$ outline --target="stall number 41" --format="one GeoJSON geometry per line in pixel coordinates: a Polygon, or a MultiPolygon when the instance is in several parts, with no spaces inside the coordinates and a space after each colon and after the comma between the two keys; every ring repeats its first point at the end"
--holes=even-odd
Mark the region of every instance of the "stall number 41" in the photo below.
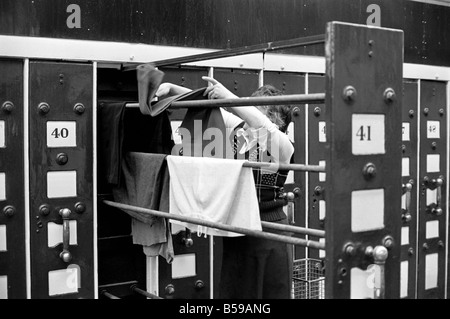
{"type": "Polygon", "coordinates": [[[360,141],[371,141],[371,126],[366,126],[362,125],[357,132],[356,135],[357,136],[360,138],[360,141]]]}

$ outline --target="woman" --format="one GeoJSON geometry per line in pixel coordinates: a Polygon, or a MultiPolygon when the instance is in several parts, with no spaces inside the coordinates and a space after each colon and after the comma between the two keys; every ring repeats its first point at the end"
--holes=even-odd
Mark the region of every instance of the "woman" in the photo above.
{"type": "MultiPolygon", "coordinates": [[[[219,298],[234,299],[289,299],[291,295],[292,263],[292,246],[281,242],[248,236],[223,237],[223,256],[219,298]]],[[[276,164],[287,164],[291,162],[294,152],[294,148],[286,133],[289,124],[291,120],[291,110],[290,106],[272,105],[270,106],[258,106],[230,107],[231,112],[221,109],[225,125],[233,134],[232,138],[234,146],[235,159],[241,155],[250,161],[270,162],[276,164]]],[[[287,204],[285,199],[281,197],[288,171],[274,171],[273,167],[266,169],[254,169],[255,184],[258,196],[261,220],[276,223],[287,224],[287,219],[282,207],[287,204]]],[[[231,92],[215,79],[210,77],[201,77],[210,83],[203,94],[210,99],[233,99],[238,97],[231,92]]],[[[162,97],[187,93],[189,89],[169,83],[162,83],[156,93],[156,97],[162,97]]],[[[282,95],[281,91],[270,85],[264,85],[254,92],[251,96],[271,96],[282,95]]],[[[287,233],[271,231],[272,232],[291,235],[287,233]]]]}

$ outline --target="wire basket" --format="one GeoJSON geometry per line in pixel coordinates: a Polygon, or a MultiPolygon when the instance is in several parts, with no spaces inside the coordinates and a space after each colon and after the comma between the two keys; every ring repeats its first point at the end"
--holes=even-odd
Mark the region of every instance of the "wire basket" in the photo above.
{"type": "Polygon", "coordinates": [[[293,266],[293,299],[324,299],[325,293],[324,273],[324,269],[323,262],[317,259],[306,258],[304,259],[295,260],[293,266]]]}

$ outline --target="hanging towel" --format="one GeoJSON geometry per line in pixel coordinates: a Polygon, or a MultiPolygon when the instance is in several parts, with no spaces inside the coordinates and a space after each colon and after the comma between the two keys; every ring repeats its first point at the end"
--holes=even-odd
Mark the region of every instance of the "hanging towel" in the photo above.
{"type": "MultiPolygon", "coordinates": [[[[170,213],[188,216],[239,227],[255,230],[262,230],[255,185],[251,168],[242,167],[245,161],[235,160],[178,156],[167,156],[170,179],[170,213]]],[[[243,235],[237,233],[203,227],[193,224],[170,220],[171,223],[177,223],[193,230],[197,230],[198,234],[233,237],[243,235]]]]}
{"type": "MultiPolygon", "coordinates": [[[[123,183],[118,187],[113,188],[113,194],[115,201],[126,204],[165,212],[169,212],[169,176],[165,159],[167,155],[161,154],[150,154],[146,153],[130,152],[124,156],[122,165],[123,177],[123,183]]],[[[174,255],[169,224],[165,218],[157,217],[153,215],[127,210],[125,211],[132,217],[132,231],[133,243],[143,245],[146,256],[156,256],[160,255],[166,258],[167,262],[171,263],[174,255]]]]}

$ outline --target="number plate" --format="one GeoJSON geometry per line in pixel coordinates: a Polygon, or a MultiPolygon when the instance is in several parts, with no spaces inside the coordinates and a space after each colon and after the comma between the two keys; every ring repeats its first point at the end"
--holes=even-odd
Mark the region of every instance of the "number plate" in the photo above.
{"type": "Polygon", "coordinates": [[[76,121],[48,121],[47,124],[47,147],[76,147],[76,121]]]}
{"type": "Polygon", "coordinates": [[[0,148],[4,148],[5,146],[5,121],[1,120],[0,123],[0,148]]]}
{"type": "Polygon", "coordinates": [[[351,194],[351,215],[352,213],[351,226],[352,232],[361,232],[375,230],[384,228],[384,197],[385,199],[384,189],[373,189],[369,190],[365,190],[353,191],[351,194]]]}
{"type": "Polygon", "coordinates": [[[410,141],[410,123],[404,122],[402,128],[402,141],[410,141]]]}
{"type": "Polygon", "coordinates": [[[2,201],[6,200],[6,174],[4,173],[0,173],[0,201],[2,201]]]}
{"type": "Polygon", "coordinates": [[[385,154],[385,115],[354,114],[352,117],[352,153],[355,155],[364,155],[385,154]]]}
{"type": "Polygon", "coordinates": [[[436,139],[440,138],[440,122],[438,121],[427,121],[427,138],[429,139],[438,138],[436,139]]]}
{"type": "Polygon", "coordinates": [[[77,175],[76,171],[48,171],[47,174],[47,197],[50,198],[77,197],[77,175]]]}
{"type": "Polygon", "coordinates": [[[326,142],[326,122],[321,121],[321,122],[317,123],[319,124],[319,142],[326,142]]]}
{"type": "Polygon", "coordinates": [[[7,251],[7,238],[6,229],[6,225],[0,225],[0,252],[4,252],[7,251]]]}

